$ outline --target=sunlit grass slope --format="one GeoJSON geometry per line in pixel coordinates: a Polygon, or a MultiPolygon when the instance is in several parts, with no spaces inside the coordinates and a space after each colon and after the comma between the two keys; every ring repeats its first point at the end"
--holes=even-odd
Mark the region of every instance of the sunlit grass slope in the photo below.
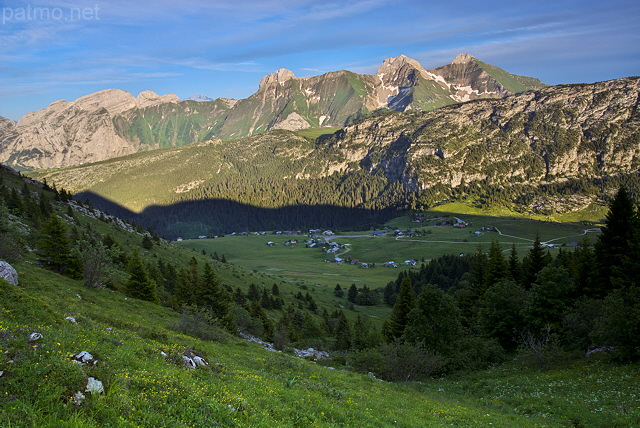
{"type": "Polygon", "coordinates": [[[476,425],[521,426],[541,424],[542,418],[518,415],[511,409],[463,396],[453,398],[438,391],[435,385],[391,384],[363,375],[331,369],[284,353],[271,353],[254,344],[221,334],[219,342],[206,341],[174,332],[169,327],[177,321],[177,313],[152,304],[127,298],[115,291],[84,289],[79,283],[40,269],[27,262],[18,265],[22,283],[17,288],[1,280],[0,328],[3,359],[0,365],[0,425],[7,427],[30,426],[81,427],[114,426],[438,426],[472,426],[476,425]],[[89,376],[103,382],[105,393],[93,395],[85,391],[86,399],[78,406],[72,398],[77,391],[84,391],[89,376]],[[186,351],[203,356],[210,365],[192,369],[184,368],[180,358],[186,351]],[[84,366],[76,364],[70,357],[82,351],[90,352],[98,362],[84,366]],[[35,342],[28,342],[27,336],[38,331],[43,337],[35,342]],[[65,317],[74,317],[78,324],[71,323],[65,317]]]}

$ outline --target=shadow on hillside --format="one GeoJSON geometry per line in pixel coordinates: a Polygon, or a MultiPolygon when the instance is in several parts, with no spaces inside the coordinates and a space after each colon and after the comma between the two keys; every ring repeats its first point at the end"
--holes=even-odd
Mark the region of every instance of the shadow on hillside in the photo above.
{"type": "Polygon", "coordinates": [[[223,199],[213,199],[182,202],[166,206],[150,206],[140,213],[135,213],[118,204],[92,192],[82,192],[74,195],[74,199],[84,202],[90,202],[94,207],[130,222],[134,222],[146,228],[151,227],[159,234],[168,239],[174,239],[181,236],[186,238],[238,232],[284,230],[298,230],[305,231],[316,228],[331,229],[347,228],[353,230],[367,230],[374,226],[379,225],[402,213],[395,209],[376,210],[325,205],[297,205],[278,208],[264,208],[223,199]]]}

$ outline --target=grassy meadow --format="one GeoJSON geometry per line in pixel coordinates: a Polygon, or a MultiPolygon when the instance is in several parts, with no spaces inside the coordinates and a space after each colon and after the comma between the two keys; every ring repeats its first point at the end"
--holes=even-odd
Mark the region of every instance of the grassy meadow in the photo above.
{"type": "MultiPolygon", "coordinates": [[[[398,270],[411,268],[400,264],[407,260],[425,261],[445,254],[465,254],[476,252],[480,246],[485,252],[493,240],[499,241],[507,252],[514,243],[522,258],[539,233],[541,241],[560,246],[582,241],[586,237],[593,243],[598,235],[597,227],[589,223],[560,223],[526,218],[508,217],[494,217],[478,213],[469,214],[452,211],[433,210],[425,213],[423,222],[415,223],[407,216],[396,218],[386,224],[386,228],[376,231],[381,236],[374,236],[372,232],[341,232],[334,236],[319,236],[346,246],[336,254],[329,254],[317,248],[306,248],[304,241],[309,239],[309,235],[228,235],[218,238],[178,241],[179,245],[194,249],[199,252],[223,254],[231,262],[257,273],[267,273],[283,279],[319,285],[323,288],[339,285],[343,288],[353,283],[360,287],[365,284],[372,288],[382,287],[397,278],[398,270]],[[375,267],[364,269],[358,265],[326,263],[336,256],[368,263],[375,263],[375,267]],[[435,225],[458,217],[469,225],[464,228],[435,225]],[[396,237],[395,230],[417,233],[417,236],[396,237]],[[398,269],[383,267],[384,262],[393,261],[399,265],[398,269]],[[296,245],[285,246],[286,242],[294,239],[298,241],[296,245]],[[267,246],[269,240],[276,245],[267,246]],[[491,227],[498,231],[487,231],[491,227]]],[[[450,206],[444,208],[455,209],[460,207],[450,206]]]]}
{"type": "Polygon", "coordinates": [[[314,362],[301,359],[288,352],[270,353],[258,345],[218,332],[215,340],[203,340],[175,329],[179,313],[105,289],[88,289],[75,281],[38,268],[27,260],[18,264],[20,287],[0,281],[0,353],[0,427],[91,427],[114,426],[138,427],[155,426],[197,427],[202,426],[336,426],[379,427],[454,426],[627,427],[640,425],[640,377],[637,365],[615,366],[600,360],[577,360],[542,373],[517,360],[487,371],[452,376],[419,383],[390,383],[340,369],[339,360],[314,362]],[[190,370],[180,362],[183,354],[203,356],[209,364],[190,370]],[[78,365],[71,358],[83,350],[92,354],[96,364],[78,365]],[[93,394],[85,391],[89,376],[103,382],[104,392],[93,394]],[[26,337],[36,331],[43,337],[32,343],[26,337]],[[80,404],[72,398],[80,390],[85,397],[80,404]],[[64,318],[73,316],[77,324],[64,318]]]}

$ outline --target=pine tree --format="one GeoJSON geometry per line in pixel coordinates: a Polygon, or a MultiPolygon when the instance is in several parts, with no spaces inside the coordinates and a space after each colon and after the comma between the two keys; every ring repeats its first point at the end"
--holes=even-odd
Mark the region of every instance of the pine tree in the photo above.
{"type": "Polygon", "coordinates": [[[205,308],[210,311],[214,318],[218,320],[223,327],[231,332],[235,332],[235,326],[231,317],[229,304],[230,298],[228,294],[221,285],[209,263],[205,263],[204,270],[199,286],[196,293],[196,301],[197,305],[205,308]]]}
{"type": "Polygon", "coordinates": [[[40,238],[38,242],[38,252],[39,260],[43,265],[56,272],[78,279],[82,278],[82,262],[79,258],[72,250],[65,225],[54,213],[44,224],[40,231],[40,238]]]}
{"type": "Polygon", "coordinates": [[[335,345],[336,349],[341,350],[348,350],[351,348],[352,338],[351,328],[347,319],[343,312],[340,312],[340,315],[338,319],[338,323],[335,330],[335,338],[336,340],[335,345]]]}
{"type": "Polygon", "coordinates": [[[611,278],[622,274],[622,266],[624,257],[629,252],[630,244],[633,240],[636,227],[636,214],[633,203],[624,187],[621,187],[609,206],[609,211],[606,216],[606,224],[601,228],[601,232],[595,245],[595,250],[597,257],[597,274],[599,287],[594,292],[596,298],[604,298],[617,284],[611,278]]]}
{"type": "Polygon", "coordinates": [[[539,233],[538,235],[537,233],[532,247],[523,260],[522,267],[523,265],[523,286],[528,290],[536,280],[538,273],[551,262],[551,258],[547,251],[546,253],[540,241],[539,233]]]}
{"type": "Polygon", "coordinates": [[[400,338],[403,334],[407,324],[409,313],[414,309],[416,300],[410,277],[405,275],[401,283],[399,292],[389,320],[385,322],[383,329],[383,334],[387,342],[391,342],[397,338],[400,338]]]}
{"type": "Polygon", "coordinates": [[[133,255],[130,258],[127,270],[130,276],[125,285],[128,295],[135,298],[155,302],[158,300],[156,293],[156,284],[153,279],[149,278],[147,270],[143,262],[137,249],[134,249],[133,255]]]}

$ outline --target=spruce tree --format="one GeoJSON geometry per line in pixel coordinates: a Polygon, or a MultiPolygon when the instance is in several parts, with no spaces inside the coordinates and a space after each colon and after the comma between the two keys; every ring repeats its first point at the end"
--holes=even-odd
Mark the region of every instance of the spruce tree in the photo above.
{"type": "Polygon", "coordinates": [[[130,258],[127,270],[130,276],[125,285],[128,295],[135,298],[155,302],[158,300],[156,293],[156,284],[154,280],[149,277],[147,270],[143,262],[137,249],[134,249],[133,255],[130,258]]]}
{"type": "Polygon", "coordinates": [[[56,272],[78,279],[82,278],[82,262],[79,258],[72,250],[65,225],[55,214],[52,214],[44,224],[40,231],[40,238],[38,242],[38,251],[39,261],[46,267],[56,272]]]}
{"type": "Polygon", "coordinates": [[[343,312],[340,312],[340,316],[338,318],[338,323],[335,330],[335,338],[336,340],[335,345],[336,349],[341,350],[348,350],[351,348],[352,338],[351,328],[347,319],[343,312]]]}
{"type": "Polygon", "coordinates": [[[633,224],[632,236],[628,243],[628,251],[623,255],[619,268],[612,269],[612,284],[614,288],[631,287],[640,287],[640,206],[638,206],[635,213],[635,218],[633,224]]]}
{"type": "Polygon", "coordinates": [[[636,214],[632,201],[624,187],[621,187],[609,206],[609,211],[606,216],[606,224],[601,228],[601,232],[595,245],[595,249],[597,257],[597,266],[598,288],[592,297],[603,298],[617,285],[616,281],[612,281],[612,277],[621,275],[624,257],[629,253],[630,244],[633,240],[637,222],[636,214]]]}
{"type": "Polygon", "coordinates": [[[488,254],[488,262],[484,280],[484,286],[478,296],[482,296],[487,289],[499,280],[508,276],[508,266],[505,260],[502,252],[502,248],[499,242],[494,239],[491,243],[488,254]]]}
{"type": "Polygon", "coordinates": [[[520,263],[515,242],[512,245],[510,254],[508,260],[508,269],[509,273],[508,277],[517,283],[519,283],[520,279],[520,263]]]}
{"type": "Polygon", "coordinates": [[[546,253],[540,241],[539,233],[538,235],[537,233],[532,247],[524,258],[522,264],[523,281],[522,283],[525,289],[529,289],[536,280],[538,273],[551,262],[551,258],[547,251],[546,253]]]}
{"type": "Polygon", "coordinates": [[[352,303],[355,303],[358,294],[358,290],[355,284],[352,284],[349,289],[347,295],[347,300],[352,303]]]}
{"type": "Polygon", "coordinates": [[[196,293],[196,301],[197,305],[205,308],[210,311],[214,318],[218,320],[223,327],[231,332],[236,331],[230,313],[230,298],[228,294],[221,285],[209,263],[205,263],[204,270],[200,283],[196,293]]]}
{"type": "Polygon", "coordinates": [[[252,317],[257,319],[261,322],[263,330],[262,337],[265,340],[269,341],[273,341],[275,331],[273,322],[269,319],[263,308],[260,305],[258,301],[252,301],[250,308],[250,313],[252,317]]]}
{"type": "Polygon", "coordinates": [[[404,276],[401,283],[399,292],[389,320],[385,322],[383,329],[383,334],[387,342],[391,342],[402,336],[405,330],[408,320],[409,313],[414,309],[416,299],[412,285],[411,280],[409,276],[404,276]]]}

